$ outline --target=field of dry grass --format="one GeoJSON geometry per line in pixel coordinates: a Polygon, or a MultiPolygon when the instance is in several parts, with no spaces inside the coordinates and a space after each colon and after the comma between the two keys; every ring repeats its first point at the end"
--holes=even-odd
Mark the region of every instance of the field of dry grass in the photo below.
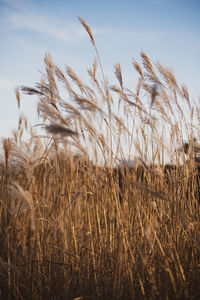
{"type": "Polygon", "coordinates": [[[88,72],[91,84],[86,85],[68,65],[63,72],[53,61],[49,53],[45,58],[46,73],[35,87],[22,87],[15,91],[20,108],[21,92],[38,96],[38,111],[45,137],[35,133],[33,128],[29,128],[25,116],[20,118],[18,128],[10,139],[4,139],[2,143],[2,157],[0,171],[0,299],[152,299],[200,299],[200,192],[197,161],[199,149],[194,137],[199,138],[200,109],[198,103],[191,99],[186,86],[179,86],[172,70],[158,63],[154,65],[145,53],[141,53],[141,64],[133,60],[133,65],[138,74],[138,82],[134,91],[125,88],[120,63],[114,65],[114,74],[119,84],[110,85],[103,70],[92,32],[87,23],[80,17],[81,23],[88,33],[95,50],[97,58],[88,72]],[[132,156],[139,158],[132,169],[119,162],[132,156]],[[30,139],[25,142],[23,138],[24,132],[28,132],[30,139]],[[185,138],[189,144],[181,147],[185,138]]]}

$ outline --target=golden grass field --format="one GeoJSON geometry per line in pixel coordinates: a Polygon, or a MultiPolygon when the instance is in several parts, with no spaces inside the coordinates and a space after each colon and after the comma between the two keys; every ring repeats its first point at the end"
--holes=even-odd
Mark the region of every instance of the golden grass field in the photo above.
{"type": "Polygon", "coordinates": [[[198,144],[200,116],[199,104],[192,99],[185,85],[179,86],[172,70],[158,63],[154,65],[145,53],[141,53],[141,64],[133,60],[133,65],[138,74],[138,82],[134,90],[127,89],[124,85],[120,62],[114,66],[114,74],[118,83],[111,86],[104,72],[91,29],[83,19],[79,19],[89,35],[97,57],[88,73],[91,85],[86,85],[68,65],[63,72],[53,61],[49,53],[45,58],[46,72],[39,83],[32,87],[22,87],[16,91],[19,108],[21,100],[21,92],[38,96],[38,111],[45,137],[35,133],[35,128],[29,127],[26,118],[22,116],[12,138],[3,140],[0,173],[0,241],[0,299],[149,299],[187,299],[196,300],[200,299],[200,195],[198,160],[199,148],[198,144]],[[121,161],[130,156],[138,157],[133,168],[119,166],[121,161]],[[23,134],[28,134],[30,138],[25,143],[23,134]],[[183,145],[185,138],[189,143],[183,145]]]}

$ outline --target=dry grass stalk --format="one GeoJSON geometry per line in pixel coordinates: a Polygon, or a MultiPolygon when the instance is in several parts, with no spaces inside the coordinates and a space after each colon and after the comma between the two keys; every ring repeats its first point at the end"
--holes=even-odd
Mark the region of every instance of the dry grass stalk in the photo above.
{"type": "Polygon", "coordinates": [[[5,159],[5,164],[6,170],[8,169],[9,165],[9,160],[12,147],[12,139],[8,138],[9,139],[4,139],[3,142],[4,153],[5,159]]]}

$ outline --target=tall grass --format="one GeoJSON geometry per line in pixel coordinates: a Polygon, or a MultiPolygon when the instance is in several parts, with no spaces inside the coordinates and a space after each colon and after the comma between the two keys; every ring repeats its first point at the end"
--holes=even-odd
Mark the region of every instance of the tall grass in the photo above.
{"type": "Polygon", "coordinates": [[[121,68],[119,62],[113,67],[119,85],[110,85],[104,73],[102,65],[91,29],[83,19],[79,19],[89,35],[97,56],[92,67],[88,71],[91,82],[90,86],[84,83],[70,66],[66,66],[65,72],[55,65],[49,53],[45,58],[46,73],[40,82],[34,87],[23,87],[15,92],[20,107],[20,91],[38,95],[38,113],[41,119],[41,127],[46,130],[45,140],[28,127],[26,119],[22,116],[19,121],[19,126],[12,138],[3,140],[3,155],[0,171],[0,236],[1,240],[0,255],[0,299],[200,299],[200,254],[199,192],[198,167],[195,160],[199,151],[193,136],[199,137],[198,127],[200,119],[199,105],[191,100],[186,86],[179,87],[172,70],[158,63],[154,66],[146,54],[141,52],[141,63],[133,61],[133,65],[139,76],[136,88],[133,92],[124,86],[121,68]],[[125,158],[130,159],[132,155],[137,157],[137,162],[131,170],[125,163],[123,168],[118,167],[125,158]],[[27,129],[30,135],[29,142],[23,142],[23,134],[27,129]],[[181,147],[185,137],[189,143],[181,147]],[[168,160],[173,166],[165,165],[168,160]]]}

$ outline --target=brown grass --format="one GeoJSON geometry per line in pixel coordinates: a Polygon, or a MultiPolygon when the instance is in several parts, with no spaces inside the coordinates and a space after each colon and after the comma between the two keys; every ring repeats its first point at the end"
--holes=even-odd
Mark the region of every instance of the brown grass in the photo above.
{"type": "MultiPolygon", "coordinates": [[[[153,65],[146,53],[141,53],[142,65],[134,61],[134,66],[139,75],[139,80],[134,92],[124,86],[120,63],[115,64],[114,71],[120,86],[110,86],[102,70],[102,78],[97,77],[98,65],[102,66],[90,27],[82,18],[78,18],[90,36],[98,58],[88,72],[92,82],[90,86],[84,83],[70,67],[66,67],[66,74],[54,63],[49,53],[45,58],[46,76],[34,88],[22,87],[22,92],[38,95],[38,113],[41,119],[42,125],[49,135],[44,138],[33,132],[33,128],[29,128],[26,119],[22,116],[19,121],[19,127],[14,133],[14,137],[3,141],[4,159],[1,163],[0,174],[0,236],[1,240],[0,255],[0,299],[200,299],[200,246],[199,199],[200,195],[199,172],[197,164],[199,147],[194,137],[199,138],[199,107],[191,98],[185,85],[179,86],[172,71],[159,64],[153,65]],[[123,168],[117,167],[125,158],[138,157],[135,167],[131,169],[125,163],[123,168]],[[30,133],[30,140],[26,142],[22,141],[24,132],[30,133]],[[66,98],[61,98],[59,91],[66,87],[66,98]],[[189,141],[182,147],[184,138],[189,141]],[[172,165],[165,165],[168,160],[172,165]]],[[[20,95],[17,89],[17,100],[20,105],[20,95]]]]}

